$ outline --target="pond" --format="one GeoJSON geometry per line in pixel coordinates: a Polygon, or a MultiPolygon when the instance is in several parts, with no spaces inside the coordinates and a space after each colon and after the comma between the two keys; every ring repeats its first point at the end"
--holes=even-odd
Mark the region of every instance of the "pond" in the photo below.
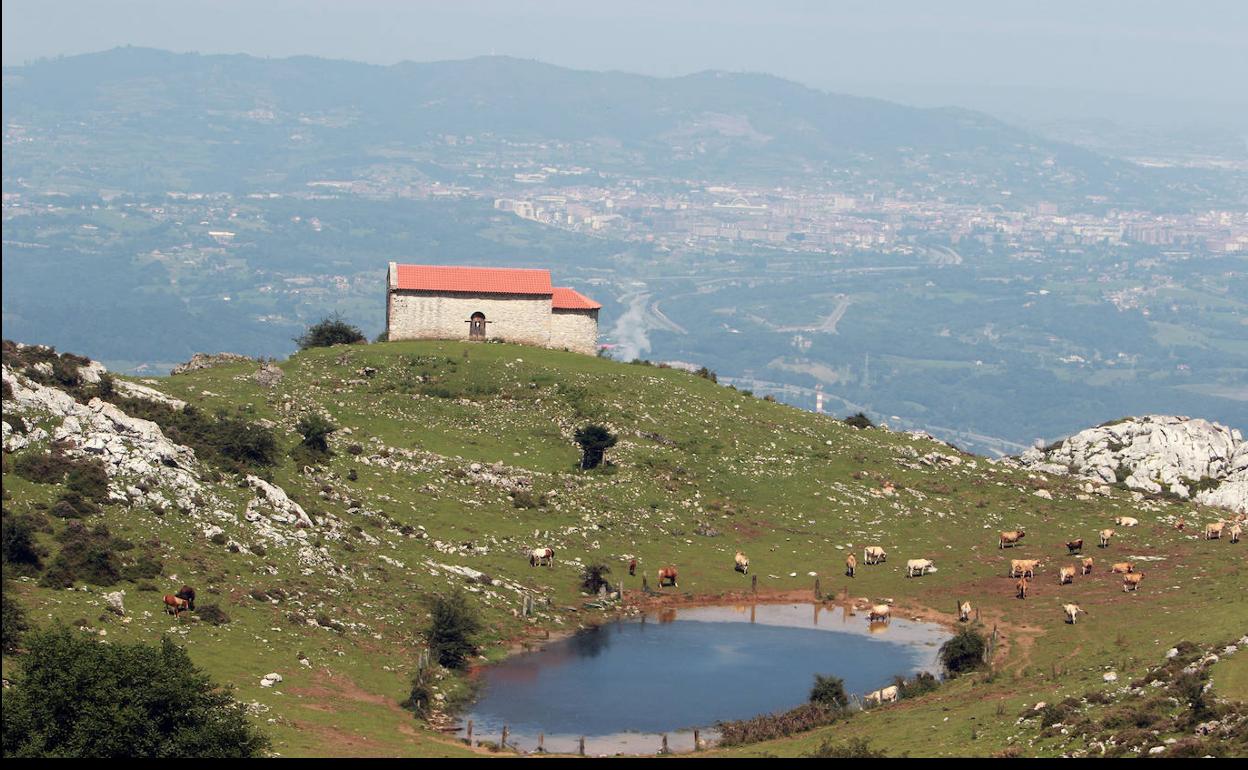
{"type": "Polygon", "coordinates": [[[789,709],[806,701],[816,673],[842,677],[847,692],[860,695],[891,683],[893,675],[937,670],[937,649],[949,635],[941,626],[896,618],[887,624],[869,624],[863,614],[850,615],[841,607],[805,604],[759,604],[675,609],[588,629],[480,670],[482,693],[463,719],[473,721],[475,739],[497,742],[505,725],[509,730],[508,743],[525,752],[534,750],[542,733],[546,751],[575,753],[580,736],[585,736],[587,754],[651,754],[659,749],[662,734],[667,734],[672,752],[693,749],[693,728],[702,728],[703,738],[714,739],[714,724],[789,709]]]}

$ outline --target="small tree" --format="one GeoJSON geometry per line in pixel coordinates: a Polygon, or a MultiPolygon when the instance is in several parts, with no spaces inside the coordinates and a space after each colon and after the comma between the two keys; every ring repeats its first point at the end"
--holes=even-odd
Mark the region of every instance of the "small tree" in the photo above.
{"type": "Polygon", "coordinates": [[[610,569],[606,564],[597,563],[588,565],[583,569],[581,577],[582,579],[581,586],[584,591],[590,594],[597,594],[601,588],[605,588],[610,591],[610,586],[609,582],[605,576],[610,574],[610,569]]]}
{"type": "Polygon", "coordinates": [[[839,710],[845,708],[848,704],[849,700],[844,688],[843,680],[834,676],[827,676],[816,674],[814,683],[809,698],[809,702],[839,710]]]}
{"type": "Polygon", "coordinates": [[[318,347],[328,347],[341,344],[353,344],[367,341],[364,335],[359,328],[349,324],[344,320],[339,313],[335,312],[308,328],[305,333],[293,339],[302,350],[318,347]]]}
{"type": "Polygon", "coordinates": [[[590,424],[576,431],[575,439],[582,449],[581,469],[592,469],[597,467],[603,462],[606,450],[615,445],[619,439],[605,427],[597,424],[590,424]]]}
{"type": "Polygon", "coordinates": [[[269,745],[268,739],[250,722],[245,707],[193,665],[186,651],[165,638],[159,645],[118,642],[103,644],[78,632],[63,627],[30,635],[26,640],[27,653],[21,657],[21,675],[17,683],[3,692],[3,756],[29,757],[156,758],[193,757],[238,758],[259,756],[269,745]]]}
{"type": "Polygon", "coordinates": [[[2,646],[4,654],[11,654],[16,652],[20,643],[22,636],[28,628],[25,612],[15,599],[15,593],[11,589],[6,578],[0,597],[0,611],[2,615],[0,619],[0,636],[2,636],[2,646]]]}
{"type": "Polygon", "coordinates": [[[434,658],[445,667],[455,669],[463,668],[469,657],[477,652],[476,638],[482,629],[482,623],[478,613],[463,592],[456,591],[451,593],[435,595],[430,601],[430,619],[426,634],[429,649],[434,658]]]}
{"type": "Polygon", "coordinates": [[[852,427],[860,429],[872,428],[876,424],[862,412],[860,411],[855,414],[844,419],[844,423],[852,427]]]}
{"type": "Polygon", "coordinates": [[[301,445],[310,451],[320,454],[329,454],[328,437],[337,430],[337,426],[320,414],[313,413],[302,417],[297,424],[297,429],[302,437],[301,445]]]}
{"type": "Polygon", "coordinates": [[[983,666],[987,646],[987,642],[981,634],[970,628],[964,628],[955,636],[944,643],[939,650],[939,660],[950,678],[983,666]]]}

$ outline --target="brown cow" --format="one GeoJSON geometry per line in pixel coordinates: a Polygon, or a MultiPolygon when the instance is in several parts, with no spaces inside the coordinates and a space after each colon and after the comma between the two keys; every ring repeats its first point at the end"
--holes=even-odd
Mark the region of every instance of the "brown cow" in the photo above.
{"type": "Polygon", "coordinates": [[[1226,524],[1222,521],[1206,524],[1205,533],[1205,540],[1216,539],[1220,539],[1225,525],[1226,524]]]}
{"type": "Polygon", "coordinates": [[[1125,574],[1134,572],[1134,567],[1133,563],[1127,562],[1123,562],[1119,563],[1114,563],[1111,567],[1110,572],[1117,574],[1125,574]]]}
{"type": "Polygon", "coordinates": [[[1069,567],[1061,567],[1059,571],[1059,585],[1073,583],[1073,579],[1076,573],[1076,566],[1071,566],[1069,567]]]}
{"type": "Polygon", "coordinates": [[[1069,541],[1065,544],[1068,550],[1068,554],[1073,554],[1080,553],[1083,546],[1084,540],[1081,538],[1069,541]]]}
{"type": "Polygon", "coordinates": [[[637,564],[637,559],[634,557],[630,559],[628,567],[630,576],[635,576],[637,564]]]}
{"type": "Polygon", "coordinates": [[[1102,529],[1099,534],[1099,547],[1104,548],[1108,547],[1110,539],[1114,536],[1115,532],[1113,529],[1102,529]]]}
{"type": "Polygon", "coordinates": [[[1029,583],[1028,578],[1025,576],[1019,579],[1016,583],[1016,588],[1017,598],[1022,599],[1026,599],[1029,588],[1029,583]]]}
{"type": "Polygon", "coordinates": [[[174,595],[164,595],[163,600],[166,613],[174,615],[176,619],[182,612],[188,610],[189,606],[189,601],[174,595]]]}
{"type": "Polygon", "coordinates": [[[1094,559],[1091,557],[1085,557],[1081,564],[1081,574],[1086,576],[1092,574],[1094,563],[1094,559]]]}
{"type": "Polygon", "coordinates": [[[1136,591],[1144,575],[1143,573],[1130,573],[1123,576],[1123,588],[1124,592],[1131,591],[1136,591]]]}
{"type": "Polygon", "coordinates": [[[1179,531],[1184,531],[1186,523],[1184,518],[1180,517],[1176,523],[1174,524],[1174,528],[1179,531]]]}
{"type": "Polygon", "coordinates": [[[1080,613],[1086,614],[1086,611],[1082,610],[1077,604],[1070,603],[1062,606],[1067,618],[1067,622],[1073,625],[1075,623],[1077,615],[1080,613]]]}
{"type": "Polygon", "coordinates": [[[1242,528],[1240,524],[1237,523],[1232,525],[1228,531],[1230,539],[1230,543],[1234,544],[1239,542],[1240,537],[1242,533],[1242,528]]]}
{"type": "Polygon", "coordinates": [[[972,606],[969,601],[962,601],[957,604],[958,612],[958,618],[960,622],[969,622],[972,610],[972,606]]]}
{"type": "Polygon", "coordinates": [[[856,568],[857,564],[857,560],[854,554],[850,552],[846,559],[846,575],[850,577],[855,577],[856,568]]]}
{"type": "Polygon", "coordinates": [[[659,568],[658,573],[658,585],[661,589],[667,581],[673,587],[678,587],[677,578],[678,580],[678,572],[675,567],[671,565],[659,568]]]}
{"type": "Polygon", "coordinates": [[[1004,549],[1007,545],[1012,547],[1018,544],[1021,539],[1026,536],[1024,530],[1014,530],[1010,531],[1001,532],[999,536],[999,549],[1004,549]]]}
{"type": "Polygon", "coordinates": [[[1016,577],[1020,576],[1027,577],[1034,577],[1035,571],[1041,564],[1041,559],[1029,559],[1023,560],[1015,559],[1011,561],[1009,577],[1016,577]]]}

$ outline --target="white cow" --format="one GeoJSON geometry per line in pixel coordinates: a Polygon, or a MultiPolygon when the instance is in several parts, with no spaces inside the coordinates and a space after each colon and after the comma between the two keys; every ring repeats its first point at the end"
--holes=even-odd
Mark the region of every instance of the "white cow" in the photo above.
{"type": "Polygon", "coordinates": [[[735,563],[734,570],[741,572],[743,574],[748,574],[750,562],[743,552],[737,551],[734,558],[735,563]]]}
{"type": "Polygon", "coordinates": [[[1063,610],[1067,616],[1069,624],[1075,624],[1078,613],[1082,613],[1086,614],[1086,611],[1082,610],[1077,604],[1069,603],[1063,605],[1063,610]]]}
{"type": "Polygon", "coordinates": [[[1116,525],[1127,527],[1133,527],[1138,525],[1138,519],[1131,517],[1119,516],[1114,519],[1116,525]]]}
{"type": "Polygon", "coordinates": [[[886,561],[886,551],[880,546],[868,546],[864,548],[864,564],[871,565],[881,563],[886,561]]]}
{"type": "Polygon", "coordinates": [[[906,572],[906,577],[923,576],[934,567],[933,561],[929,559],[912,559],[907,561],[906,572]]]}

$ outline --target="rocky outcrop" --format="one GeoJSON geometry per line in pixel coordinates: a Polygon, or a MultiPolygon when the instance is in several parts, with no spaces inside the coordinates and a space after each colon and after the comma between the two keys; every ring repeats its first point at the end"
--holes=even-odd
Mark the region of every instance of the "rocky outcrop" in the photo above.
{"type": "Polygon", "coordinates": [[[239,363],[253,363],[256,359],[238,354],[221,352],[216,354],[198,353],[194,354],[190,360],[174,367],[171,371],[171,375],[177,375],[218,366],[239,363]]]}
{"type": "Polygon", "coordinates": [[[1029,449],[1020,456],[1019,463],[1036,470],[1056,474],[1073,474],[1107,483],[1120,483],[1132,489],[1150,493],[1166,493],[1239,512],[1248,512],[1248,447],[1239,431],[1207,420],[1173,416],[1150,415],[1122,420],[1082,431],[1050,447],[1029,449]]]}

